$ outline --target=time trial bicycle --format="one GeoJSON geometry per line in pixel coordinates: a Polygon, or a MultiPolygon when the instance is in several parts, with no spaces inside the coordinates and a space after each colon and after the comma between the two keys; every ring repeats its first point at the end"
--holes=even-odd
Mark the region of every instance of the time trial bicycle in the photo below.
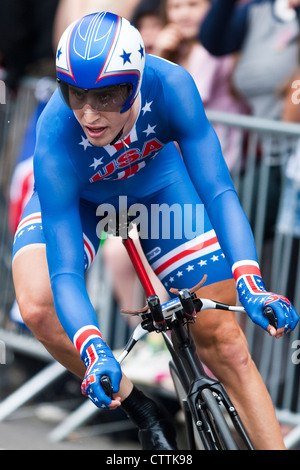
{"type": "MultiPolygon", "coordinates": [[[[140,316],[141,321],[134,329],[127,344],[118,359],[121,364],[137,342],[150,332],[156,332],[162,334],[166,346],[170,354],[170,371],[176,393],[182,409],[184,413],[188,450],[255,450],[240,418],[223,385],[217,380],[207,375],[201,362],[196,353],[196,347],[191,334],[190,325],[195,322],[198,313],[207,309],[215,309],[239,312],[246,312],[242,306],[232,306],[211,300],[197,297],[195,293],[205,281],[205,277],[199,284],[191,289],[179,289],[170,291],[177,296],[165,303],[161,304],[134,243],[133,239],[129,237],[127,229],[127,235],[122,237],[123,243],[128,253],[145,293],[147,304],[144,308],[138,311],[123,311],[123,313],[140,316]]],[[[109,378],[104,376],[101,380],[102,385],[108,396],[112,394],[109,378]]],[[[275,324],[275,317],[269,309],[265,314],[271,323],[275,324]]]]}

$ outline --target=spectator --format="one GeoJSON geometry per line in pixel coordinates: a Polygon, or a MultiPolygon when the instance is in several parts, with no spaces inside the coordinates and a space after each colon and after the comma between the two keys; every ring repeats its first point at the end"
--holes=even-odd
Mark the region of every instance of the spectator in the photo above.
{"type": "Polygon", "coordinates": [[[53,40],[55,49],[56,49],[59,39],[66,27],[74,21],[86,14],[94,13],[96,11],[109,11],[113,13],[119,14],[127,19],[131,19],[134,10],[140,1],[138,0],[68,0],[59,0],[59,4],[54,29],[53,40]]]}
{"type": "MultiPolygon", "coordinates": [[[[203,22],[200,32],[200,39],[209,52],[217,56],[222,56],[226,54],[240,52],[241,54],[233,75],[233,83],[235,87],[247,102],[253,115],[259,117],[280,120],[282,115],[284,103],[284,97],[280,91],[283,85],[291,76],[298,65],[299,55],[299,45],[297,39],[299,35],[299,0],[295,0],[288,5],[287,1],[277,0],[252,0],[245,3],[239,4],[238,0],[215,0],[203,22]]],[[[280,196],[282,156],[286,156],[288,149],[278,144],[277,140],[273,139],[271,146],[270,182],[268,190],[267,213],[265,239],[272,239],[277,215],[280,196]]]]}
{"type": "MultiPolygon", "coordinates": [[[[198,37],[202,22],[211,5],[211,0],[196,0],[192,3],[188,0],[162,0],[162,11],[165,27],[158,36],[154,50],[155,54],[179,64],[187,69],[191,74],[197,86],[206,110],[215,110],[236,113],[247,113],[247,107],[233,90],[230,82],[235,65],[236,59],[233,55],[222,58],[215,58],[202,46],[198,37]]],[[[235,144],[236,132],[231,132],[228,138],[221,126],[215,126],[216,131],[223,146],[223,153],[230,171],[235,167],[237,156],[235,144]]]]}
{"type": "Polygon", "coordinates": [[[253,115],[273,119],[281,119],[283,104],[283,97],[278,91],[286,81],[293,74],[298,63],[299,49],[297,38],[299,34],[299,22],[297,16],[298,11],[284,6],[281,0],[251,0],[240,6],[238,0],[215,0],[203,22],[200,32],[201,42],[210,53],[216,56],[222,56],[232,53],[241,52],[240,58],[235,69],[233,78],[235,87],[242,96],[247,100],[253,115]]]}
{"type": "Polygon", "coordinates": [[[163,22],[161,16],[160,10],[161,6],[161,0],[141,0],[138,5],[134,12],[131,20],[134,25],[140,32],[142,36],[144,41],[145,49],[146,53],[152,54],[154,51],[154,45],[157,39],[158,34],[159,34],[163,27],[163,22]]]}

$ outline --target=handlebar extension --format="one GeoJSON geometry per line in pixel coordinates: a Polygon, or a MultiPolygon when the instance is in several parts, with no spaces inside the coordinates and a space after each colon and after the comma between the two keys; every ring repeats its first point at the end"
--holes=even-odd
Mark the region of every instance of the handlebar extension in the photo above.
{"type": "Polygon", "coordinates": [[[188,289],[183,289],[179,291],[178,290],[177,294],[180,301],[182,305],[184,311],[188,318],[195,318],[196,314],[196,310],[194,300],[197,297],[191,293],[188,289]]]}
{"type": "Polygon", "coordinates": [[[112,395],[113,394],[111,382],[109,377],[105,375],[102,375],[100,379],[100,383],[105,393],[108,397],[112,399],[113,398],[112,395]]]}
{"type": "Polygon", "coordinates": [[[270,306],[266,306],[263,312],[263,314],[267,320],[268,320],[270,325],[277,329],[278,325],[277,317],[276,316],[273,310],[270,306]]]}

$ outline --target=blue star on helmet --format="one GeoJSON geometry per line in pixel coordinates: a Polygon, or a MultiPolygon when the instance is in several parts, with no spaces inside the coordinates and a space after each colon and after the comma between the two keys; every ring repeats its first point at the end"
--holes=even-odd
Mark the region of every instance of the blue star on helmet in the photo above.
{"type": "Polygon", "coordinates": [[[131,55],[131,53],[126,53],[126,52],[123,48],[123,55],[120,55],[120,56],[123,60],[124,61],[123,64],[124,66],[127,62],[131,63],[130,57],[131,55]]]}
{"type": "Polygon", "coordinates": [[[62,55],[62,50],[61,49],[63,48],[60,47],[57,52],[57,60],[61,59],[60,58],[61,53],[62,55]]]}
{"type": "Polygon", "coordinates": [[[140,45],[140,48],[138,52],[141,54],[141,60],[144,56],[144,47],[143,49],[142,45],[140,45]]]}

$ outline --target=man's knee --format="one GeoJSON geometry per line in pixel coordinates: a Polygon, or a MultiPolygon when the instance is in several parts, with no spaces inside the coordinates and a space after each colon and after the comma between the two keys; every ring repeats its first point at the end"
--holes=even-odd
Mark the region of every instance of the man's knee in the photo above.
{"type": "MultiPolygon", "coordinates": [[[[193,328],[193,335],[200,355],[204,356],[210,362],[214,362],[219,366],[230,364],[233,368],[244,368],[248,366],[251,360],[246,339],[237,321],[234,313],[217,310],[210,310],[199,313],[197,321],[193,328]]],[[[198,297],[208,298],[213,299],[226,304],[235,305],[236,299],[236,293],[235,284],[233,279],[229,279],[214,284],[202,287],[197,293],[198,297]]]]}
{"type": "Polygon", "coordinates": [[[53,301],[53,296],[50,283],[45,247],[42,245],[30,245],[17,253],[13,261],[13,278],[17,302],[24,322],[34,335],[40,337],[47,337],[51,332],[51,319],[53,319],[53,313],[55,313],[53,301]]]}
{"type": "Polygon", "coordinates": [[[242,332],[238,326],[233,328],[227,325],[220,330],[222,331],[217,331],[214,338],[215,350],[216,361],[222,365],[228,366],[228,365],[237,371],[243,371],[249,366],[251,362],[251,358],[246,340],[242,332]]]}
{"type": "MultiPolygon", "coordinates": [[[[207,366],[216,372],[221,370],[230,368],[238,373],[241,373],[248,368],[252,360],[249,351],[246,339],[233,314],[229,313],[226,319],[223,311],[211,311],[211,315],[219,315],[214,317],[214,321],[208,322],[208,325],[198,324],[196,330],[193,331],[193,335],[197,348],[200,357],[207,366]],[[218,317],[220,321],[216,321],[218,317]]],[[[208,317],[210,313],[208,310],[208,317]]]]}

